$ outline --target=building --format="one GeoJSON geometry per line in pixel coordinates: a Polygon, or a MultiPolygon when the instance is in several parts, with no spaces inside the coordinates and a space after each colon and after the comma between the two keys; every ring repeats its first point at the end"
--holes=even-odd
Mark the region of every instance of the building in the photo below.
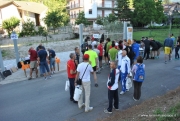
{"type": "Polygon", "coordinates": [[[47,7],[44,5],[40,3],[31,2],[21,1],[2,1],[0,0],[0,26],[2,26],[2,23],[3,21],[12,17],[16,17],[17,18],[21,21],[20,26],[21,26],[23,22],[27,21],[29,19],[34,22],[36,26],[45,26],[45,24],[43,20],[43,19],[46,15],[47,9],[48,11],[48,7],[47,7]]]}
{"type": "Polygon", "coordinates": [[[85,18],[87,18],[89,22],[93,25],[94,28],[97,27],[97,23],[96,25],[95,22],[98,16],[104,17],[110,15],[108,14],[114,13],[115,4],[115,0],[67,0],[68,4],[68,9],[70,17],[70,22],[73,26],[75,23],[75,21],[78,16],[78,13],[82,11],[84,11],[85,15],[85,18]]]}

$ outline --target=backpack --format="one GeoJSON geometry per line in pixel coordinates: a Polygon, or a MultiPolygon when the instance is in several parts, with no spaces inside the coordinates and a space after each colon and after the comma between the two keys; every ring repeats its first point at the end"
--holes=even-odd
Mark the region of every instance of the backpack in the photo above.
{"type": "Polygon", "coordinates": [[[140,65],[136,64],[137,68],[135,75],[135,80],[138,82],[143,82],[145,77],[145,71],[143,67],[143,64],[140,65]]]}
{"type": "Polygon", "coordinates": [[[84,52],[88,50],[88,43],[85,42],[85,44],[84,42],[81,46],[81,51],[84,52]]]}

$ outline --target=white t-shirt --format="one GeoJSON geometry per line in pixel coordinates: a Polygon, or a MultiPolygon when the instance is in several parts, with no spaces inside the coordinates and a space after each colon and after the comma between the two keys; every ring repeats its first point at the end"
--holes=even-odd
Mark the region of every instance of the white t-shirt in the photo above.
{"type": "Polygon", "coordinates": [[[94,49],[94,50],[97,54],[99,56],[100,51],[98,49],[94,49]]]}
{"type": "Polygon", "coordinates": [[[121,66],[122,60],[122,50],[119,50],[118,53],[116,61],[117,59],[118,61],[118,66],[121,66]]]}
{"type": "Polygon", "coordinates": [[[97,45],[97,43],[98,42],[94,41],[90,44],[92,45],[92,49],[94,49],[94,45],[97,45]]]}
{"type": "Polygon", "coordinates": [[[88,62],[83,62],[79,64],[77,68],[77,72],[81,73],[79,74],[79,77],[81,79],[81,77],[83,82],[87,82],[90,81],[90,74],[91,74],[91,72],[93,72],[93,69],[92,66],[88,62]],[[86,72],[84,73],[85,70],[86,69],[86,72]],[[84,76],[83,76],[83,73],[84,73],[84,76]],[[84,77],[82,78],[82,76],[84,77]],[[88,68],[87,65],[88,65],[88,68]],[[86,67],[87,67],[87,70],[86,67]],[[89,65],[88,64],[89,64],[89,65]]]}

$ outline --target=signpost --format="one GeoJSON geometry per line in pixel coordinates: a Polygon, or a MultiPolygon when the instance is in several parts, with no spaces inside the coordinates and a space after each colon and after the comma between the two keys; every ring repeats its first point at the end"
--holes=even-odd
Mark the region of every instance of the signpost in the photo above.
{"type": "Polygon", "coordinates": [[[12,32],[11,35],[11,40],[13,40],[15,53],[16,57],[16,63],[20,62],[19,61],[19,55],[17,43],[18,35],[17,36],[16,32],[12,32]]]}
{"type": "Polygon", "coordinates": [[[133,27],[127,27],[127,40],[128,42],[132,42],[133,36],[133,27]]]}

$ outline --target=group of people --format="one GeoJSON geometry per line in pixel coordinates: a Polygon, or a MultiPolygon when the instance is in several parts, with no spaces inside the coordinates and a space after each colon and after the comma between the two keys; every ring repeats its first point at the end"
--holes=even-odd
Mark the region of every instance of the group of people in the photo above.
{"type": "Polygon", "coordinates": [[[85,112],[89,112],[89,111],[93,110],[93,107],[90,107],[90,87],[91,83],[90,78],[90,74],[93,74],[95,83],[95,87],[98,87],[97,78],[96,73],[103,69],[102,62],[104,56],[105,61],[105,65],[111,66],[110,67],[110,72],[107,83],[108,91],[109,107],[103,111],[106,113],[112,113],[112,111],[113,105],[116,110],[120,109],[119,108],[118,99],[118,84],[120,80],[120,82],[122,87],[120,93],[122,95],[129,91],[126,87],[126,80],[131,76],[130,72],[131,73],[133,74],[134,90],[134,94],[133,98],[136,102],[140,99],[141,93],[141,87],[143,80],[144,82],[145,70],[145,66],[143,63],[143,59],[139,54],[139,50],[140,46],[134,39],[132,43],[130,43],[126,40],[121,41],[117,42],[116,41],[112,41],[108,37],[104,46],[104,40],[100,40],[100,41],[99,45],[97,41],[91,40],[91,44],[88,43],[88,39],[85,39],[85,40],[81,47],[82,52],[83,56],[83,62],[79,64],[79,59],[80,53],[79,49],[75,48],[75,53],[71,53],[70,55],[70,59],[67,63],[67,72],[70,84],[70,100],[76,103],[77,103],[73,98],[75,87],[76,86],[79,79],[83,80],[82,81],[82,83],[81,87],[84,94],[85,91],[85,103],[83,103],[83,95],[82,93],[78,102],[78,107],[81,108],[85,106],[85,112]],[[114,99],[114,104],[113,102],[114,99]]]}
{"type": "Polygon", "coordinates": [[[38,69],[37,69],[39,65],[40,75],[44,76],[44,79],[47,80],[47,79],[52,77],[50,76],[55,73],[55,57],[56,55],[54,50],[48,48],[46,52],[46,50],[45,47],[40,44],[36,49],[36,50],[32,47],[30,48],[28,52],[30,56],[30,75],[28,79],[31,80],[32,78],[32,72],[35,71],[36,73],[36,79],[38,76],[38,69]],[[50,66],[50,67],[49,69],[48,62],[50,66]],[[47,53],[48,50],[49,53],[47,53]]]}

